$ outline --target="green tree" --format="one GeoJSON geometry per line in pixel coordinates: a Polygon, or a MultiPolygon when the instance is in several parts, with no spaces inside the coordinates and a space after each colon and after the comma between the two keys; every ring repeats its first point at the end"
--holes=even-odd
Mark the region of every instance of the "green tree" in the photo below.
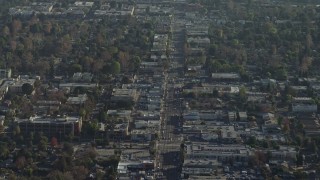
{"type": "Polygon", "coordinates": [[[64,143],[63,146],[63,152],[64,152],[71,156],[71,154],[72,156],[74,152],[73,145],[69,143],[64,143]]]}
{"type": "Polygon", "coordinates": [[[114,61],[111,63],[111,67],[113,74],[119,74],[120,72],[120,63],[116,61],[114,61]]]}
{"type": "Polygon", "coordinates": [[[71,67],[71,72],[70,70],[71,74],[79,72],[82,72],[82,68],[83,69],[81,65],[79,64],[73,64],[71,67]]]}
{"type": "Polygon", "coordinates": [[[121,67],[120,63],[116,61],[111,61],[113,62],[109,63],[106,65],[105,66],[103,69],[104,73],[107,74],[118,74],[120,73],[120,69],[121,67]]]}
{"type": "Polygon", "coordinates": [[[216,89],[214,89],[212,93],[213,97],[219,97],[219,91],[216,89]]]}
{"type": "Polygon", "coordinates": [[[47,141],[47,137],[45,140],[45,138],[41,140],[38,144],[38,149],[42,151],[46,151],[47,150],[47,146],[48,142],[47,141]]]}
{"type": "Polygon", "coordinates": [[[32,85],[28,83],[24,83],[22,86],[22,92],[27,95],[30,95],[33,91],[34,89],[32,85]]]}
{"type": "Polygon", "coordinates": [[[139,66],[140,68],[141,58],[138,56],[134,56],[132,62],[133,66],[133,70],[135,71],[138,70],[139,66]]]}
{"type": "Polygon", "coordinates": [[[39,23],[37,23],[30,26],[30,31],[33,33],[38,33],[43,30],[40,29],[42,29],[39,23]]]}
{"type": "Polygon", "coordinates": [[[95,135],[98,130],[98,123],[95,121],[91,121],[93,122],[86,123],[82,126],[84,126],[83,129],[84,133],[85,133],[90,136],[95,136],[95,135]]]}
{"type": "Polygon", "coordinates": [[[10,153],[7,143],[1,142],[0,143],[0,159],[6,159],[10,153]]]}
{"type": "Polygon", "coordinates": [[[247,144],[250,145],[251,147],[255,147],[257,142],[256,137],[252,136],[248,139],[247,144]]]}
{"type": "Polygon", "coordinates": [[[2,134],[4,132],[5,128],[4,126],[0,124],[0,134],[2,134]]]}
{"type": "Polygon", "coordinates": [[[246,98],[246,88],[243,86],[241,86],[239,90],[239,96],[241,100],[245,100],[246,98]]]}

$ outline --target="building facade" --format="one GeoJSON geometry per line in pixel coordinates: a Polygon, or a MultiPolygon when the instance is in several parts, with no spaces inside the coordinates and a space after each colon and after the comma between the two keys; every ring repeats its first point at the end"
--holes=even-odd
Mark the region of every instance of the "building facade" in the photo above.
{"type": "Polygon", "coordinates": [[[57,137],[67,135],[76,135],[80,133],[81,131],[82,125],[82,121],[81,117],[61,117],[57,118],[47,117],[31,117],[28,119],[17,119],[15,120],[19,127],[22,134],[30,134],[30,132],[42,132],[47,136],[52,137],[50,136],[55,136],[57,137]]]}

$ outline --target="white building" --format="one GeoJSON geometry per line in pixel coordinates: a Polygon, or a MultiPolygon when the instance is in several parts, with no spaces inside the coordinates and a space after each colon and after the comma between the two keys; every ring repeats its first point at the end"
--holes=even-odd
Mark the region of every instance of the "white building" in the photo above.
{"type": "Polygon", "coordinates": [[[295,103],[293,104],[292,105],[292,112],[297,112],[306,113],[306,112],[308,113],[317,112],[317,104],[305,104],[299,103],[295,103]]]}

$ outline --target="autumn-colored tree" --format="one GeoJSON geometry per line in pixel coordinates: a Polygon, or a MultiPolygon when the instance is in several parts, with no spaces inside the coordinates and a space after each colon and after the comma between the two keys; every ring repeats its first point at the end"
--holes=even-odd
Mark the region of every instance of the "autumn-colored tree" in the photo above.
{"type": "Polygon", "coordinates": [[[119,51],[118,56],[119,61],[121,65],[122,69],[127,69],[128,67],[129,60],[130,56],[129,58],[129,53],[127,52],[119,51]]]}
{"type": "Polygon", "coordinates": [[[309,33],[306,37],[306,48],[309,49],[313,46],[313,40],[311,35],[309,33]]]}
{"type": "Polygon", "coordinates": [[[109,46],[108,52],[112,53],[110,54],[113,55],[115,54],[118,53],[119,49],[117,47],[113,46],[111,46],[110,48],[109,46]]]}
{"type": "Polygon", "coordinates": [[[103,50],[100,54],[101,59],[106,62],[110,62],[112,59],[112,54],[107,50],[103,50]]]}
{"type": "Polygon", "coordinates": [[[40,76],[44,76],[45,74],[49,72],[50,68],[50,65],[48,61],[39,61],[35,63],[34,66],[35,71],[39,73],[40,76]]]}
{"type": "Polygon", "coordinates": [[[60,55],[65,55],[71,51],[72,49],[71,39],[69,35],[66,35],[62,37],[58,42],[56,48],[56,52],[60,55]]]}
{"type": "Polygon", "coordinates": [[[10,43],[10,45],[11,51],[15,51],[17,47],[17,42],[15,40],[11,40],[10,43]]]}
{"type": "Polygon", "coordinates": [[[97,34],[96,38],[96,42],[98,46],[102,46],[105,42],[105,38],[103,34],[101,32],[97,34]]]}
{"type": "Polygon", "coordinates": [[[51,140],[51,145],[52,147],[56,147],[58,145],[58,141],[56,137],[52,137],[51,140]]]}
{"type": "Polygon", "coordinates": [[[11,27],[12,34],[16,35],[18,31],[20,31],[22,27],[22,24],[20,20],[16,19],[15,18],[12,22],[11,27]]]}
{"type": "Polygon", "coordinates": [[[34,14],[28,22],[29,26],[31,26],[37,23],[38,23],[39,20],[37,16],[35,15],[34,14]]]}
{"type": "Polygon", "coordinates": [[[83,71],[88,72],[92,71],[91,70],[92,64],[94,61],[94,59],[93,58],[88,56],[83,56],[85,57],[80,58],[79,64],[83,67],[83,71]]]}
{"type": "Polygon", "coordinates": [[[23,62],[27,64],[28,63],[33,63],[33,60],[34,56],[33,58],[33,53],[29,51],[25,51],[22,55],[22,57],[25,61],[23,62]]]}
{"type": "Polygon", "coordinates": [[[227,6],[229,10],[233,11],[235,7],[234,1],[232,0],[228,0],[227,2],[227,6]]]}
{"type": "Polygon", "coordinates": [[[100,72],[103,68],[105,66],[105,62],[104,62],[101,60],[95,60],[94,62],[93,60],[92,67],[92,72],[96,74],[100,72]]]}
{"type": "Polygon", "coordinates": [[[310,66],[312,65],[313,58],[306,56],[304,56],[301,61],[300,70],[303,74],[304,73],[308,71],[310,66]]]}
{"type": "Polygon", "coordinates": [[[23,44],[25,48],[25,50],[32,50],[33,48],[33,42],[31,37],[27,37],[23,39],[23,44]]]}
{"type": "Polygon", "coordinates": [[[27,162],[25,156],[20,156],[16,159],[15,164],[18,169],[22,169],[26,166],[27,162]]]}
{"type": "Polygon", "coordinates": [[[52,23],[49,21],[45,21],[43,24],[43,30],[45,34],[50,34],[52,30],[52,23]]]}
{"type": "Polygon", "coordinates": [[[87,178],[89,171],[86,167],[82,166],[74,166],[72,170],[73,177],[76,179],[81,180],[85,180],[87,178]]]}

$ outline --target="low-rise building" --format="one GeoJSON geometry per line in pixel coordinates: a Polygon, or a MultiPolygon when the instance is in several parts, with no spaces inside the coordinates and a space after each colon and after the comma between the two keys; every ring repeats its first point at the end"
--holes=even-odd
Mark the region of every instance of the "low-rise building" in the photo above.
{"type": "Polygon", "coordinates": [[[13,7],[9,9],[9,14],[15,16],[30,16],[34,14],[43,14],[50,13],[52,10],[55,3],[47,2],[34,2],[32,3],[31,3],[27,6],[19,6],[13,7]]]}
{"type": "Polygon", "coordinates": [[[81,94],[75,97],[70,97],[67,99],[67,103],[69,104],[76,105],[82,105],[88,100],[88,96],[85,94],[81,94]]]}
{"type": "Polygon", "coordinates": [[[313,115],[309,115],[305,114],[304,115],[296,117],[298,121],[299,121],[303,124],[304,128],[304,131],[307,136],[319,136],[320,134],[320,122],[319,118],[313,115]]]}
{"type": "Polygon", "coordinates": [[[209,175],[213,175],[215,170],[217,170],[220,165],[221,167],[221,162],[220,164],[217,160],[209,159],[194,159],[190,158],[186,159],[185,159],[183,164],[182,171],[182,178],[185,177],[187,177],[191,175],[202,175],[200,176],[209,175]]]}
{"type": "Polygon", "coordinates": [[[238,117],[239,121],[245,121],[243,122],[248,121],[248,119],[247,112],[238,112],[238,117]]]}
{"type": "Polygon", "coordinates": [[[74,73],[73,78],[72,76],[72,81],[77,82],[83,82],[90,83],[92,81],[93,75],[90,73],[83,73],[77,72],[79,73],[74,73]]]}
{"type": "Polygon", "coordinates": [[[186,158],[195,159],[209,159],[216,160],[219,162],[226,162],[230,160],[231,159],[236,163],[243,164],[247,164],[250,157],[253,153],[253,151],[248,147],[244,145],[233,144],[227,145],[212,145],[208,143],[200,143],[193,142],[189,143],[185,143],[185,146],[186,158]]]}
{"type": "Polygon", "coordinates": [[[236,73],[212,73],[212,78],[213,80],[226,81],[235,81],[240,80],[240,75],[236,73]]]}
{"type": "Polygon", "coordinates": [[[46,135],[50,137],[54,136],[56,137],[60,137],[66,135],[76,135],[80,133],[81,132],[82,124],[82,119],[79,117],[59,117],[55,118],[49,117],[41,117],[35,116],[37,117],[31,117],[28,119],[15,119],[15,121],[18,125],[22,134],[30,134],[30,132],[42,132],[46,135]]]}
{"type": "Polygon", "coordinates": [[[156,138],[157,130],[158,129],[148,128],[146,129],[135,129],[131,130],[130,135],[131,133],[131,140],[136,141],[151,141],[155,139],[156,138]]]}
{"type": "Polygon", "coordinates": [[[293,103],[292,106],[292,112],[301,113],[311,113],[315,112],[313,113],[317,112],[318,109],[317,104],[313,103],[293,103]]]}
{"type": "Polygon", "coordinates": [[[287,146],[280,146],[279,150],[269,150],[265,152],[271,154],[270,159],[270,161],[273,161],[279,163],[284,161],[288,162],[295,163],[297,155],[298,155],[298,150],[297,152],[296,148],[287,146]]]}
{"type": "Polygon", "coordinates": [[[114,101],[135,101],[138,97],[138,91],[137,93],[136,89],[120,89],[114,88],[116,89],[113,89],[111,100],[114,101]]]}
{"type": "Polygon", "coordinates": [[[210,39],[207,37],[189,37],[187,40],[188,43],[193,47],[208,47],[210,44],[210,39]]]}
{"type": "Polygon", "coordinates": [[[97,88],[98,84],[94,83],[60,83],[59,86],[60,89],[66,89],[72,91],[76,88],[83,88],[88,90],[92,90],[97,88]]]}
{"type": "Polygon", "coordinates": [[[12,73],[11,69],[0,69],[0,79],[5,78],[11,78],[12,73]]]}
{"type": "Polygon", "coordinates": [[[33,88],[34,86],[34,82],[35,84],[36,79],[30,79],[29,76],[19,76],[18,78],[13,80],[14,81],[10,81],[10,82],[14,82],[9,86],[9,91],[12,92],[17,93],[21,93],[22,91],[22,86],[25,84],[30,84],[33,88]]]}

